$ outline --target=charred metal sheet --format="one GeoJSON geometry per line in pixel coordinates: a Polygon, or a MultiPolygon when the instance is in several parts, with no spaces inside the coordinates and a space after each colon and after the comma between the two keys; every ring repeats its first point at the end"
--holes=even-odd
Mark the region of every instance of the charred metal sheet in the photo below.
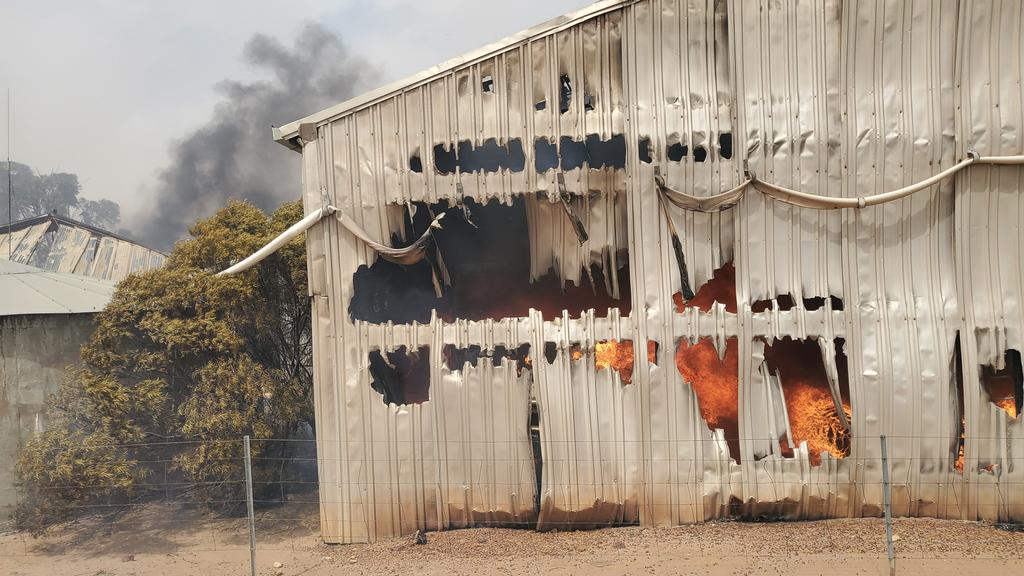
{"type": "Polygon", "coordinates": [[[67,218],[51,214],[15,223],[9,230],[5,227],[0,236],[0,258],[7,259],[9,254],[12,261],[33,266],[47,271],[70,273],[104,280],[119,281],[132,273],[161,267],[166,259],[165,255],[104,230],[67,218]]]}
{"type": "Polygon", "coordinates": [[[571,205],[572,199],[571,195],[565,190],[565,182],[563,173],[557,174],[558,189],[559,187],[558,197],[561,202],[566,214],[572,225],[580,246],[583,246],[589,239],[585,226],[571,205]]]}
{"type": "Polygon", "coordinates": [[[332,542],[357,542],[428,529],[496,522],[550,528],[629,523],[668,525],[736,515],[802,518],[877,515],[882,501],[878,435],[890,438],[895,514],[993,520],[1024,519],[1023,479],[1022,424],[987,396],[982,366],[1001,367],[1008,350],[1024,349],[1024,274],[1021,270],[1024,168],[975,163],[971,149],[983,157],[1024,155],[1019,38],[1024,25],[1020,4],[1008,0],[920,1],[641,0],[600,3],[278,130],[280,139],[303,153],[305,211],[334,204],[353,226],[331,217],[307,234],[314,331],[317,433],[328,464],[321,467],[323,537],[332,542]],[[406,213],[442,202],[525,206],[532,283],[554,272],[563,287],[584,285],[600,269],[609,295],[629,301],[619,308],[498,318],[368,323],[349,316],[354,274],[379,257],[369,239],[408,238],[406,213]],[[385,404],[371,385],[370,352],[430,349],[428,400],[410,404],[385,404]],[[632,383],[594,363],[601,342],[632,341],[632,383]],[[705,392],[728,365],[735,395],[727,417],[715,418],[705,392]],[[700,289],[730,261],[735,265],[736,293],[706,300],[700,289]],[[916,193],[874,206],[864,200],[955,170],[961,171],[916,193]],[[810,402],[821,404],[830,435],[808,441],[802,429],[810,402]],[[445,347],[481,349],[479,361],[445,365],[445,347]],[[530,346],[530,362],[486,362],[484,356],[530,346]],[[531,398],[536,401],[539,455],[530,443],[531,398]],[[793,350],[808,362],[779,365],[779,350],[793,350]],[[959,409],[957,373],[963,372],[963,410],[959,409]],[[643,353],[643,342],[656,342],[653,358],[643,353]],[[691,369],[697,361],[713,363],[714,370],[691,369]],[[543,467],[538,495],[535,458],[543,467]],[[962,429],[965,455],[956,460],[962,429]]]}

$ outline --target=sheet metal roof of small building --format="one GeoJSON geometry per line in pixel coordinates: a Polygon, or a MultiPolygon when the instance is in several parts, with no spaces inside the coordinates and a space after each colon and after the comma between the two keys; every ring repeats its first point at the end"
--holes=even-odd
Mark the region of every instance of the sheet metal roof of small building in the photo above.
{"type": "Polygon", "coordinates": [[[109,302],[115,289],[115,282],[72,274],[48,271],[0,258],[0,316],[84,313],[100,312],[109,302]]]}
{"type": "Polygon", "coordinates": [[[9,259],[15,262],[34,266],[47,271],[69,273],[106,280],[120,281],[130,273],[158,268],[162,266],[166,258],[164,254],[102,229],[53,213],[13,223],[9,232],[5,226],[0,231],[0,259],[9,259]]]}

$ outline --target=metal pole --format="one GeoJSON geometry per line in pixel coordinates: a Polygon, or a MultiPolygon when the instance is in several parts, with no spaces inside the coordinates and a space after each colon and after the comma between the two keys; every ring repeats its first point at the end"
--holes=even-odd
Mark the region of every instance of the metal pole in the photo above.
{"type": "Polygon", "coordinates": [[[245,481],[247,504],[249,534],[250,552],[251,576],[256,576],[256,543],[253,492],[251,460],[250,438],[247,434],[243,439],[244,453],[244,459],[245,481]]]}
{"type": "Polygon", "coordinates": [[[8,206],[9,214],[7,230],[8,240],[8,260],[12,260],[12,255],[13,243],[11,237],[13,218],[13,188],[11,162],[11,103],[10,90],[8,87],[7,96],[7,169],[8,191],[8,206]]]}
{"type": "Polygon", "coordinates": [[[883,493],[884,512],[887,546],[887,553],[889,565],[890,576],[894,576],[896,572],[891,507],[891,490],[889,478],[889,473],[886,436],[884,434],[880,436],[882,467],[883,493]]]}

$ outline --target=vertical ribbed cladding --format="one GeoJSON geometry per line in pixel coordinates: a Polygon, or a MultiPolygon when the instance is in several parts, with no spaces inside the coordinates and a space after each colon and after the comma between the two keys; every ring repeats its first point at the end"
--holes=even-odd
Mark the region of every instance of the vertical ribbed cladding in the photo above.
{"type": "MultiPolygon", "coordinates": [[[[776,412],[764,359],[764,342],[786,334],[805,336],[809,325],[812,333],[824,328],[827,337],[833,324],[831,315],[823,314],[824,326],[809,320],[803,307],[781,312],[778,305],[763,313],[751,312],[755,301],[791,293],[798,302],[805,296],[842,295],[840,214],[801,209],[755,194],[745,194],[735,209],[736,234],[737,304],[740,324],[739,407],[742,481],[737,492],[746,516],[801,517],[836,514],[847,515],[847,509],[836,510],[835,498],[847,496],[834,493],[836,465],[827,459],[823,467],[810,469],[806,450],[797,449],[791,458],[785,459],[776,451],[778,426],[787,427],[785,415],[776,412]]],[[[839,194],[839,92],[841,3],[798,3],[729,2],[730,36],[737,99],[736,146],[755,176],[815,194],[839,194]]]]}
{"type": "MultiPolygon", "coordinates": [[[[634,346],[653,339],[661,344],[657,368],[649,365],[643,353],[635,353],[634,383],[639,387],[644,488],[640,503],[641,524],[673,524],[698,521],[719,515],[724,508],[719,493],[704,494],[700,487],[721,483],[723,469],[728,477],[729,459],[713,448],[711,432],[701,418],[696,396],[671,363],[679,333],[689,325],[674,310],[672,297],[681,287],[669,232],[654,183],[654,167],[659,167],[671,186],[695,195],[710,195],[730,188],[736,179],[736,161],[719,156],[715,143],[719,133],[732,131],[730,115],[732,96],[728,65],[720,61],[716,50],[725,45],[727,24],[722,3],[657,1],[630,4],[624,11],[624,62],[627,109],[627,143],[632,151],[627,155],[626,186],[629,200],[631,289],[633,296],[634,346]],[[674,161],[667,159],[669,136],[685,141],[691,149],[701,145],[711,156],[700,163],[693,154],[674,161]],[[649,164],[633,146],[648,141],[649,164]]],[[[732,255],[731,214],[672,214],[681,238],[693,288],[699,287],[732,255]]]]}
{"type": "MultiPolygon", "coordinates": [[[[945,490],[954,480],[948,461],[948,442],[957,435],[957,426],[949,416],[957,403],[949,388],[949,356],[956,333],[947,323],[947,315],[955,319],[955,287],[952,276],[952,183],[948,181],[923,194],[881,206],[844,213],[848,286],[845,305],[852,328],[848,340],[852,374],[853,458],[864,461],[855,478],[858,484],[876,485],[881,480],[879,434],[888,435],[892,477],[905,479],[905,486],[894,489],[892,497],[894,515],[957,515],[946,504],[958,498],[945,490]]],[[[848,163],[847,195],[864,195],[873,191],[894,189],[938,172],[956,162],[954,145],[948,134],[955,113],[948,93],[953,84],[957,29],[949,14],[956,6],[922,2],[883,4],[862,2],[845,5],[843,28],[846,50],[846,118],[843,137],[848,163]]],[[[881,492],[866,490],[853,496],[852,515],[878,514],[881,492]]]]}
{"type": "MultiPolygon", "coordinates": [[[[888,433],[901,460],[893,469],[914,484],[893,494],[895,506],[905,514],[947,515],[950,499],[947,437],[956,437],[949,413],[956,400],[949,393],[949,362],[954,333],[944,322],[949,313],[955,319],[955,298],[951,270],[951,184],[946,182],[934,192],[872,209],[834,213],[800,209],[747,193],[737,208],[737,269],[741,330],[751,336],[760,332],[797,337],[813,332],[830,339],[846,331],[850,358],[854,442],[851,460],[808,469],[805,459],[743,458],[744,492],[748,497],[770,476],[793,488],[786,498],[800,503],[781,512],[790,517],[844,516],[876,513],[881,494],[872,489],[855,492],[850,482],[878,484],[878,434],[888,433]],[[793,310],[750,313],[753,301],[784,295],[796,301],[793,310]],[[828,310],[808,311],[802,303],[813,297],[829,298],[828,310]],[[843,312],[832,309],[830,295],[843,298],[843,312]],[[862,468],[851,466],[856,459],[866,459],[862,468]]],[[[956,40],[955,20],[946,15],[950,8],[926,3],[827,2],[818,4],[733,2],[729,4],[739,100],[737,131],[756,177],[816,194],[855,196],[896,188],[939,171],[953,162],[951,88],[956,40]]],[[[770,405],[753,400],[758,381],[759,354],[741,353],[741,434],[750,439],[743,450],[756,452],[769,435],[770,405]]],[[[754,506],[746,511],[755,515],[766,507],[754,506]]]]}
{"type": "Polygon", "coordinates": [[[530,318],[535,327],[531,350],[542,350],[552,342],[555,353],[551,359],[534,352],[533,363],[534,388],[540,416],[541,452],[543,456],[542,484],[537,528],[541,530],[560,530],[635,523],[639,520],[637,506],[642,486],[639,399],[640,392],[637,386],[624,384],[616,371],[594,367],[594,346],[599,340],[627,340],[628,335],[616,309],[608,309],[606,319],[595,318],[593,311],[573,320],[566,314],[558,321],[548,323],[535,311],[530,318]],[[573,344],[579,344],[580,357],[572,357],[573,344]]]}
{"type": "MultiPolygon", "coordinates": [[[[965,516],[993,521],[1019,520],[1024,514],[1024,491],[1019,489],[1024,479],[1024,444],[1011,439],[1024,437],[1024,417],[1013,418],[987,400],[981,380],[981,366],[1001,366],[1006,349],[1021,350],[1024,345],[1024,272],[1020,255],[1024,246],[1024,230],[1019,223],[1024,219],[1024,169],[1018,166],[981,166],[962,173],[956,177],[956,236],[957,284],[965,323],[961,335],[966,420],[964,478],[971,478],[963,505],[968,508],[965,516]]],[[[983,156],[1024,154],[1024,91],[1021,87],[1024,65],[1021,31],[1024,26],[1024,13],[1019,2],[987,0],[961,3],[959,16],[961,57],[955,99],[959,108],[957,153],[961,156],[973,149],[983,156]]]]}

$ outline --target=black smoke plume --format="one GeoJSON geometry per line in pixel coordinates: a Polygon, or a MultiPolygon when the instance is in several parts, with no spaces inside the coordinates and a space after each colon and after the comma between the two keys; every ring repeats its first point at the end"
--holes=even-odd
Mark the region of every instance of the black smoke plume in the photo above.
{"type": "Polygon", "coordinates": [[[188,227],[197,220],[211,215],[231,198],[247,199],[266,211],[274,209],[283,202],[300,198],[300,157],[271,140],[271,125],[293,121],[357,94],[378,78],[376,69],[360,58],[353,56],[338,36],[318,25],[308,25],[290,48],[265,35],[257,34],[246,42],[243,58],[250,64],[271,74],[271,80],[249,83],[227,80],[217,86],[225,97],[205,124],[171,147],[171,164],[159,173],[155,197],[149,210],[131,226],[137,238],[152,247],[166,250],[186,235],[188,227]]]}

